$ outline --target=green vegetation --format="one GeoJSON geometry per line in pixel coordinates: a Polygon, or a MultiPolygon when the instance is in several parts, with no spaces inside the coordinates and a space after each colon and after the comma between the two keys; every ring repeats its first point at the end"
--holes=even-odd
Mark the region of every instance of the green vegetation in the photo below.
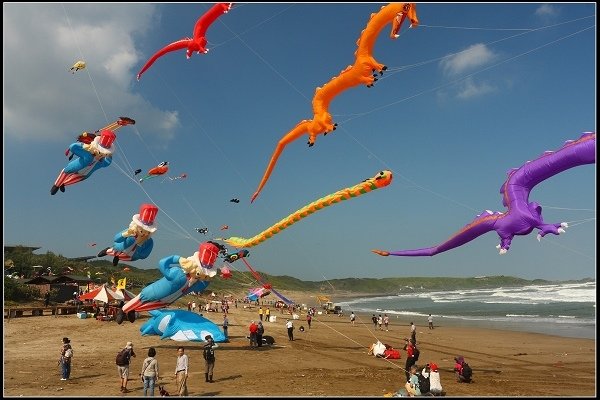
{"type": "MultiPolygon", "coordinates": [[[[558,283],[558,282],[539,279],[531,280],[508,276],[472,277],[468,278],[434,277],[372,278],[354,278],[334,279],[327,281],[304,281],[288,276],[275,276],[259,272],[263,278],[279,291],[291,290],[334,294],[336,291],[378,295],[403,293],[411,291],[469,289],[480,288],[509,287],[558,283]]],[[[159,279],[162,275],[158,269],[142,269],[124,264],[114,267],[110,261],[98,260],[88,262],[69,259],[51,252],[41,255],[34,254],[29,247],[17,246],[11,251],[5,251],[5,275],[15,272],[29,278],[34,276],[34,266],[41,265],[45,270],[48,266],[55,275],[61,274],[83,276],[90,274],[95,283],[110,283],[112,279],[116,280],[127,277],[128,286],[135,294],[145,286],[159,279]],[[11,266],[7,268],[8,260],[12,260],[11,266]],[[123,271],[127,267],[129,271],[123,271]]],[[[250,272],[236,272],[231,279],[214,279],[206,291],[225,292],[240,292],[259,285],[250,272]]],[[[15,283],[10,279],[5,279],[4,296],[5,300],[27,296],[35,296],[15,283]]],[[[593,281],[593,277],[576,282],[593,281]]]]}
{"type": "Polygon", "coordinates": [[[39,289],[33,285],[25,285],[20,283],[13,279],[4,279],[4,292],[3,292],[5,300],[15,301],[17,299],[23,302],[32,301],[41,298],[41,295],[39,289]]]}

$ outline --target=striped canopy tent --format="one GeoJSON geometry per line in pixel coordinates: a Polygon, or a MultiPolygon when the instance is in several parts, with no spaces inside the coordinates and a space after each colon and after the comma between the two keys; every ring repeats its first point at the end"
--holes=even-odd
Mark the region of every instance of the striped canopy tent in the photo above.
{"type": "Polygon", "coordinates": [[[107,285],[103,285],[85,294],[78,296],[79,300],[95,300],[104,302],[109,303],[114,300],[125,300],[124,294],[114,291],[107,287],[107,285]]]}
{"type": "Polygon", "coordinates": [[[126,302],[136,297],[136,295],[126,289],[118,289],[115,291],[117,294],[121,294],[124,298],[124,302],[125,300],[126,302]]]}

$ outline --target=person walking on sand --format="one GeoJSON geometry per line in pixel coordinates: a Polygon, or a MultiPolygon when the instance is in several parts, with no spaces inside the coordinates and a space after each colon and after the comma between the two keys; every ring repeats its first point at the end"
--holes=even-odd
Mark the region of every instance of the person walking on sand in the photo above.
{"type": "Polygon", "coordinates": [[[352,311],[350,315],[350,319],[351,325],[355,325],[355,322],[356,316],[353,311],[352,311]]]}
{"type": "Polygon", "coordinates": [[[388,331],[389,322],[389,318],[387,314],[384,314],[383,322],[385,327],[385,330],[388,331]]]}
{"type": "Polygon", "coordinates": [[[263,311],[262,306],[260,306],[258,312],[259,316],[259,320],[262,321],[263,321],[263,311]]]}
{"type": "Polygon", "coordinates": [[[374,329],[378,328],[377,327],[378,319],[375,314],[373,314],[371,320],[372,318],[372,321],[374,325],[374,329]]]}
{"type": "Polygon", "coordinates": [[[155,357],[156,355],[156,351],[154,347],[150,347],[148,351],[148,356],[143,362],[141,375],[144,385],[143,396],[146,397],[148,393],[152,397],[154,397],[154,391],[155,385],[159,378],[159,369],[158,362],[155,357]]]}
{"type": "Polygon", "coordinates": [[[62,340],[62,344],[60,352],[61,356],[59,360],[59,363],[61,367],[61,380],[67,380],[70,378],[71,368],[71,363],[73,355],[73,350],[70,344],[69,338],[65,337],[62,340]]]}
{"type": "Polygon", "coordinates": [[[433,318],[431,314],[429,314],[428,319],[428,321],[429,329],[432,330],[434,329],[433,324],[433,318]]]}
{"type": "Polygon", "coordinates": [[[311,328],[311,324],[312,318],[311,313],[308,313],[306,317],[306,319],[308,326],[309,330],[311,328]]]}
{"type": "Polygon", "coordinates": [[[130,361],[131,357],[137,357],[133,349],[133,342],[127,342],[126,346],[118,353],[116,361],[117,367],[121,382],[121,393],[128,393],[127,385],[128,381],[130,361]]]}
{"type": "Polygon", "coordinates": [[[224,315],[223,313],[223,324],[222,324],[225,337],[228,341],[228,325],[229,323],[226,312],[224,315]]]}
{"type": "Polygon", "coordinates": [[[265,317],[265,320],[266,322],[270,322],[270,309],[271,308],[267,307],[264,313],[265,317]]]}
{"type": "Polygon", "coordinates": [[[177,350],[177,357],[175,373],[177,388],[179,396],[188,396],[187,382],[188,372],[188,357],[185,353],[185,350],[183,346],[179,346],[177,350]]]}
{"type": "Polygon", "coordinates": [[[287,318],[286,326],[289,340],[292,341],[294,340],[293,333],[294,328],[292,320],[288,319],[287,318]]]}
{"type": "Polygon", "coordinates": [[[411,339],[414,345],[415,343],[415,346],[417,342],[416,337],[416,327],[414,323],[412,322],[411,321],[410,326],[411,339]]]}

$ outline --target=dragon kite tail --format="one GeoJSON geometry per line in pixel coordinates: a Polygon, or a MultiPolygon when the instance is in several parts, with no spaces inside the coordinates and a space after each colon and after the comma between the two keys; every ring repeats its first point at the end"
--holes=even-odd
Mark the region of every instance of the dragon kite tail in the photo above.
{"type": "MultiPolygon", "coordinates": [[[[251,198],[251,203],[257,198],[268,180],[281,154],[287,145],[288,144],[297,139],[306,133],[310,133],[312,122],[311,120],[302,120],[279,141],[274,151],[257,189],[251,198]]],[[[314,144],[314,137],[312,142],[314,144]]],[[[309,138],[309,144],[311,142],[309,138]]]]}
{"type": "Polygon", "coordinates": [[[238,237],[232,237],[224,239],[225,243],[238,248],[255,246],[261,243],[307,216],[323,208],[342,201],[357,197],[377,189],[388,186],[391,182],[393,177],[392,172],[388,170],[381,171],[373,177],[365,180],[358,184],[349,188],[345,188],[319,199],[300,209],[283,219],[264,231],[249,239],[238,237]]]}

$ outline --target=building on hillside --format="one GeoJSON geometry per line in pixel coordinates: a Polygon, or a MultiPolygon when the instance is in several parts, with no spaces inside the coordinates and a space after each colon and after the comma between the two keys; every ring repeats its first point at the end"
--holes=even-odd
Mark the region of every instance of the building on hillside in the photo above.
{"type": "MultiPolygon", "coordinates": [[[[53,301],[58,302],[65,302],[69,300],[73,300],[75,292],[79,293],[89,289],[89,284],[94,284],[94,279],[83,276],[69,275],[59,275],[55,276],[39,276],[22,282],[29,285],[35,285],[40,291],[42,295],[49,291],[54,290],[57,292],[53,297],[53,301]]],[[[98,281],[97,277],[95,281],[98,281]]]]}

